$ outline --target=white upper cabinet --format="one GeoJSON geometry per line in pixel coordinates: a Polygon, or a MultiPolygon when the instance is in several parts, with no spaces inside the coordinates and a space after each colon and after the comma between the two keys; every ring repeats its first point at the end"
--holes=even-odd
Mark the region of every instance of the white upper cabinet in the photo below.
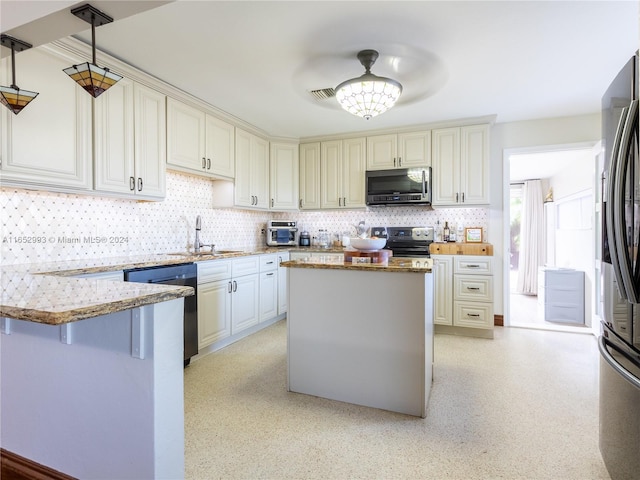
{"type": "Polygon", "coordinates": [[[300,144],[300,166],[299,187],[300,193],[299,208],[302,210],[312,210],[321,208],[320,194],[321,150],[319,141],[307,144],[300,144]]]}
{"type": "Polygon", "coordinates": [[[236,129],[235,141],[236,161],[235,181],[234,204],[238,206],[260,209],[269,209],[269,142],[241,129],[236,129]]]}
{"type": "Polygon", "coordinates": [[[233,178],[235,169],[234,146],[234,127],[202,111],[168,97],[167,102],[167,164],[180,170],[212,177],[220,176],[233,178]]]}
{"type": "Polygon", "coordinates": [[[321,142],[321,208],[325,209],[346,208],[356,208],[365,207],[365,182],[366,160],[366,138],[356,138],[352,139],[321,142]]]}
{"type": "Polygon", "coordinates": [[[433,142],[432,148],[433,170],[433,205],[480,205],[489,204],[489,125],[484,124],[432,130],[433,142]]]}
{"type": "Polygon", "coordinates": [[[206,115],[206,149],[207,171],[213,174],[230,178],[233,178],[235,174],[235,157],[234,146],[235,130],[233,126],[210,115],[206,115]]]}
{"type": "MultiPolygon", "coordinates": [[[[0,179],[4,185],[15,185],[54,190],[91,190],[93,186],[92,161],[92,97],[61,71],[83,60],[76,57],[61,53],[47,46],[43,46],[16,53],[17,77],[21,88],[39,92],[38,96],[16,116],[3,106],[0,110],[1,138],[0,179]]],[[[1,77],[2,85],[11,85],[11,59],[8,55],[2,61],[1,77]]]]}
{"type": "Polygon", "coordinates": [[[272,210],[281,211],[298,210],[299,198],[299,168],[298,145],[286,143],[271,143],[270,148],[270,207],[272,210]]]}
{"type": "Polygon", "coordinates": [[[165,174],[166,152],[166,127],[165,96],[151,89],[133,82],[124,78],[95,101],[94,135],[95,143],[95,189],[102,192],[130,195],[147,199],[164,199],[166,189],[165,174]]]}
{"type": "Polygon", "coordinates": [[[422,167],[431,165],[431,131],[419,131],[409,133],[380,135],[367,137],[367,170],[379,170],[399,168],[422,167]]]}

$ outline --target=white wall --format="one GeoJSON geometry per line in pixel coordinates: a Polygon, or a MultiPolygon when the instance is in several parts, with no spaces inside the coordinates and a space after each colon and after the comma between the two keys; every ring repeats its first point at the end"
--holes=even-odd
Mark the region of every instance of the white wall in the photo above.
{"type": "Polygon", "coordinates": [[[505,249],[505,235],[504,216],[509,216],[506,190],[508,190],[508,164],[505,160],[505,151],[522,152],[544,146],[552,147],[561,145],[580,144],[587,146],[595,144],[601,137],[600,112],[592,114],[579,116],[544,119],[506,123],[496,123],[491,134],[491,202],[488,221],[488,241],[494,245],[494,257],[496,272],[502,272],[495,276],[494,310],[496,314],[504,314],[504,286],[503,282],[505,249]]]}
{"type": "Polygon", "coordinates": [[[593,295],[595,280],[594,275],[595,247],[593,242],[595,225],[593,216],[594,210],[594,195],[593,188],[595,184],[596,166],[595,157],[588,153],[582,158],[576,159],[564,169],[549,179],[554,192],[555,224],[555,237],[556,267],[571,268],[585,272],[585,317],[587,324],[591,325],[593,295]]]}

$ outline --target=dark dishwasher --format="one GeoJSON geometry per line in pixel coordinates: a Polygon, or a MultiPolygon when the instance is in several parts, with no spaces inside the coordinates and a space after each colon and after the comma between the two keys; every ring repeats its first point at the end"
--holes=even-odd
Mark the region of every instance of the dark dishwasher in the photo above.
{"type": "MultiPolygon", "coordinates": [[[[185,286],[193,287],[197,294],[197,266],[193,263],[140,268],[124,270],[124,281],[142,283],[150,283],[185,286]]],[[[184,297],[184,366],[189,365],[191,357],[198,353],[198,333],[197,310],[197,295],[192,296],[184,297]]]]}

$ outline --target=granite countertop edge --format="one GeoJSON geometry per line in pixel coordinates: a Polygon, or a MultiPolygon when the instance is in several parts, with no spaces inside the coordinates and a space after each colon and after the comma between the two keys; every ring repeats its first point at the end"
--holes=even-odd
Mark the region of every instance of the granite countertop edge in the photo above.
{"type": "MultiPolygon", "coordinates": [[[[215,254],[170,253],[54,262],[43,264],[39,263],[7,265],[0,267],[1,286],[0,317],[22,320],[51,325],[60,325],[143,306],[193,295],[195,290],[190,287],[122,282],[93,278],[77,278],[73,276],[147,267],[173,265],[289,251],[319,251],[314,249],[267,247],[250,251],[237,251],[215,254]]],[[[343,249],[321,250],[328,253],[342,253],[343,249]]]]}

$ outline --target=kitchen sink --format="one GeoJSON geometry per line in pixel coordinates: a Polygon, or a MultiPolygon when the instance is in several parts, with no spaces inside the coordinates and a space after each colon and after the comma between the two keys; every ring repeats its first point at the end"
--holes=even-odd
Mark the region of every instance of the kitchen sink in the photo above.
{"type": "Polygon", "coordinates": [[[245,253],[241,250],[214,250],[216,251],[186,252],[180,252],[172,253],[169,255],[192,256],[217,256],[229,254],[236,254],[245,253]]]}

